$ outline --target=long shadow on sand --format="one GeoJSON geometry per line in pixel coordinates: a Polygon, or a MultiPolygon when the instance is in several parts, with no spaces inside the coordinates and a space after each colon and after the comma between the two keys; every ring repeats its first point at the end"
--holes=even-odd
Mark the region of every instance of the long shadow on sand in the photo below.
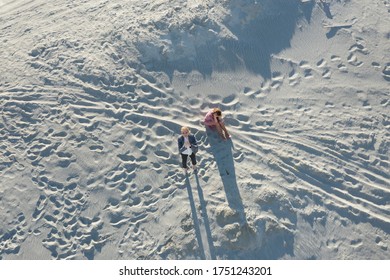
{"type": "Polygon", "coordinates": [[[195,203],[193,194],[190,182],[188,176],[186,176],[185,184],[187,189],[188,195],[191,208],[192,217],[194,222],[194,226],[196,238],[198,243],[201,256],[201,259],[205,260],[206,259],[205,250],[203,244],[201,232],[198,218],[195,203]]]}
{"type": "Polygon", "coordinates": [[[195,172],[195,177],[197,186],[197,190],[201,209],[201,214],[203,223],[201,225],[199,222],[196,208],[193,194],[190,181],[188,176],[186,176],[186,185],[190,203],[191,207],[192,216],[194,223],[195,232],[198,243],[200,249],[201,259],[210,259],[215,260],[216,258],[210,226],[209,220],[206,207],[206,203],[203,195],[203,191],[200,185],[199,178],[197,172],[195,172]],[[204,244],[202,236],[202,228],[206,235],[206,236],[203,235],[207,240],[207,244],[204,244]],[[205,248],[206,245],[209,248],[205,248]]]}
{"type": "Polygon", "coordinates": [[[204,198],[203,191],[200,185],[199,178],[197,172],[195,172],[195,177],[197,185],[197,190],[199,198],[202,214],[203,219],[207,238],[210,256],[211,259],[214,260],[216,259],[215,249],[213,243],[213,242],[210,225],[206,207],[206,203],[204,198]]]}
{"type": "Polygon", "coordinates": [[[220,138],[215,131],[207,129],[206,132],[209,140],[210,146],[210,151],[213,155],[218,167],[219,174],[220,174],[229,207],[235,210],[240,216],[241,224],[246,224],[246,217],[242,200],[237,184],[236,176],[235,172],[234,161],[232,151],[233,147],[233,143],[231,139],[225,141],[220,138]]]}

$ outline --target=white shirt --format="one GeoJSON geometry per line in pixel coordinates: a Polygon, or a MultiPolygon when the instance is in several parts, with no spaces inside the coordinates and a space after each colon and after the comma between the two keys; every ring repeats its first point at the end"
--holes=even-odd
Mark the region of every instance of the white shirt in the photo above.
{"type": "MultiPolygon", "coordinates": [[[[189,146],[185,151],[182,152],[182,154],[190,155],[192,154],[192,150],[189,146]]],[[[189,144],[190,144],[189,141],[188,137],[184,137],[184,146],[185,146],[189,144]]]]}

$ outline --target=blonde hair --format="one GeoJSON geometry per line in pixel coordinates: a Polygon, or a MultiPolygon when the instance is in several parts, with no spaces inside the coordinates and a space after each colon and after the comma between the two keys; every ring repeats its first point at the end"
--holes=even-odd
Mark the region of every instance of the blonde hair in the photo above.
{"type": "Polygon", "coordinates": [[[218,108],[213,108],[213,113],[216,113],[218,117],[219,116],[222,116],[222,111],[218,108]]]}
{"type": "Polygon", "coordinates": [[[188,131],[188,133],[190,133],[190,129],[186,126],[182,126],[184,127],[181,127],[181,133],[185,132],[183,131],[188,131]]]}

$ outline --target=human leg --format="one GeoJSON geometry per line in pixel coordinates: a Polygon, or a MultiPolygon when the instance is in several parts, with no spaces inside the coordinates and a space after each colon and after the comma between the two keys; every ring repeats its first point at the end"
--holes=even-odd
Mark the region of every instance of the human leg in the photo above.
{"type": "Polygon", "coordinates": [[[181,154],[182,160],[182,167],[185,169],[187,169],[187,163],[188,155],[184,154],[181,154]]]}
{"type": "Polygon", "coordinates": [[[195,153],[193,153],[190,155],[191,161],[193,166],[196,166],[197,162],[196,160],[196,156],[195,153]]]}

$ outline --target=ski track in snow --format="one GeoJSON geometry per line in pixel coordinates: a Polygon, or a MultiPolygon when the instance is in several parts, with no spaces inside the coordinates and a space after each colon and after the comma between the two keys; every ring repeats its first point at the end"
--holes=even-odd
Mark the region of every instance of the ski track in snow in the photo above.
{"type": "MultiPolygon", "coordinates": [[[[284,259],[288,258],[305,259],[389,259],[390,200],[389,151],[389,61],[380,60],[382,53],[372,47],[385,39],[362,33],[360,25],[371,19],[367,14],[359,15],[359,3],[345,3],[363,22],[356,21],[351,27],[339,29],[331,38],[322,21],[326,16],[318,5],[313,6],[311,23],[299,27],[326,43],[330,50],[318,53],[307,47],[307,57],[301,56],[304,43],[292,40],[291,47],[270,57],[271,78],[267,79],[244,70],[216,72],[206,78],[204,73],[179,71],[166,73],[142,66],[145,58],[134,42],[149,45],[142,35],[151,26],[167,24],[171,11],[182,11],[182,17],[172,24],[186,23],[192,16],[179,8],[180,1],[164,9],[163,2],[109,1],[0,1],[0,34],[4,47],[0,86],[0,195],[0,259],[284,259]],[[186,176],[180,171],[176,140],[182,125],[188,125],[200,142],[199,169],[186,176]],[[233,138],[224,143],[206,132],[200,121],[208,109],[220,105],[233,138]],[[146,20],[148,16],[138,12],[146,9],[155,15],[147,22],[136,23],[138,19],[146,20]]],[[[200,15],[205,6],[212,7],[209,17],[214,21],[226,11],[229,1],[196,1],[190,5],[200,15]]],[[[341,5],[331,1],[338,18],[343,19],[348,12],[341,5]]],[[[383,12],[385,1],[375,1],[374,9],[383,12]]],[[[169,34],[152,34],[164,39],[169,34]]],[[[156,27],[155,33],[162,33],[163,28],[156,27]]],[[[293,36],[305,36],[304,30],[293,36]]]]}

